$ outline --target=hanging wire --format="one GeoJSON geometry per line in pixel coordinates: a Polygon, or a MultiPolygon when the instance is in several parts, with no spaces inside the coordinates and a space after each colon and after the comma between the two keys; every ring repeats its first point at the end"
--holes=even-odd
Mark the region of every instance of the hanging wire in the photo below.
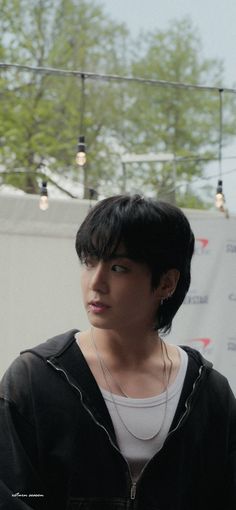
{"type": "Polygon", "coordinates": [[[222,155],[223,135],[223,95],[224,89],[220,88],[222,89],[219,89],[219,154],[219,179],[221,179],[222,175],[222,155]]]}
{"type": "Polygon", "coordinates": [[[217,185],[215,199],[215,204],[216,208],[222,212],[226,213],[227,218],[228,216],[228,211],[225,206],[225,199],[223,191],[222,170],[222,152],[223,130],[223,101],[222,97],[224,90],[225,89],[220,88],[219,91],[219,147],[218,151],[219,169],[218,183],[217,185]]]}
{"type": "MultiPolygon", "coordinates": [[[[214,86],[176,82],[165,80],[151,79],[138,77],[115,75],[88,72],[84,71],[70,70],[72,71],[55,68],[51,68],[23,65],[0,62],[0,69],[17,69],[21,71],[25,71],[41,73],[50,75],[71,76],[75,76],[75,77],[84,75],[86,79],[102,80],[107,81],[118,81],[129,82],[144,83],[157,86],[166,87],[171,87],[185,89],[193,89],[215,91],[219,91],[219,86],[214,86]]],[[[224,92],[236,94],[236,88],[228,88],[224,87],[224,92]]]]}
{"type": "Polygon", "coordinates": [[[80,135],[85,135],[85,131],[84,133],[85,128],[84,123],[85,105],[85,78],[86,78],[84,73],[83,73],[79,76],[81,76],[81,89],[80,108],[80,135]]]}

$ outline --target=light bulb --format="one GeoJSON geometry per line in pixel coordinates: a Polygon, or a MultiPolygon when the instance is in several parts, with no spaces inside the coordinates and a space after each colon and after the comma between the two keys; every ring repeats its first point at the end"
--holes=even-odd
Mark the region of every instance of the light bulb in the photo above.
{"type": "Polygon", "coordinates": [[[49,205],[48,196],[47,183],[48,182],[44,181],[42,183],[40,195],[39,206],[40,210],[45,211],[48,209],[49,205]]]}
{"type": "Polygon", "coordinates": [[[45,211],[48,209],[49,205],[48,196],[44,195],[42,195],[41,197],[40,195],[39,206],[40,210],[45,211]]]}
{"type": "Polygon", "coordinates": [[[79,151],[76,156],[76,163],[80,166],[84,166],[86,163],[86,153],[81,151],[79,151]]]}
{"type": "Polygon", "coordinates": [[[224,208],[225,200],[223,192],[223,182],[222,180],[218,180],[218,181],[215,198],[215,205],[220,211],[224,212],[225,209],[224,208]]]}
{"type": "Polygon", "coordinates": [[[86,153],[85,138],[84,136],[80,136],[78,140],[78,145],[77,149],[76,162],[79,166],[84,166],[86,163],[86,153]]]}
{"type": "Polygon", "coordinates": [[[224,195],[221,193],[216,193],[215,200],[215,204],[216,208],[221,209],[224,205],[224,195]]]}

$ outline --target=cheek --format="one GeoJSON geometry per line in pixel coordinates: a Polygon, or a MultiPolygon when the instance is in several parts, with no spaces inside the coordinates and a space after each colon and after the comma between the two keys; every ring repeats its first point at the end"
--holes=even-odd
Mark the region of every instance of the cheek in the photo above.
{"type": "Polygon", "coordinates": [[[134,301],[139,309],[145,313],[156,313],[156,312],[158,308],[158,299],[155,293],[150,292],[150,287],[143,287],[143,289],[139,292],[137,292],[134,296],[134,301]]]}
{"type": "MultiPolygon", "coordinates": [[[[130,307],[139,309],[143,309],[150,306],[150,303],[152,300],[150,293],[150,289],[145,286],[140,286],[136,284],[136,282],[133,283],[126,287],[125,292],[120,291],[120,299],[123,304],[124,307],[127,307],[127,312],[130,308],[130,307]]],[[[118,296],[118,291],[117,294],[118,296]]]]}

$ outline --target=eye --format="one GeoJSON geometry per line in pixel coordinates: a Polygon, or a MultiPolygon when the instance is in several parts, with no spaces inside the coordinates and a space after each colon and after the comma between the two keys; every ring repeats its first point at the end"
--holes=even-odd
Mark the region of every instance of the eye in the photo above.
{"type": "Polygon", "coordinates": [[[122,272],[126,272],[129,270],[126,267],[121,265],[116,264],[112,266],[112,271],[120,273],[122,272]]]}

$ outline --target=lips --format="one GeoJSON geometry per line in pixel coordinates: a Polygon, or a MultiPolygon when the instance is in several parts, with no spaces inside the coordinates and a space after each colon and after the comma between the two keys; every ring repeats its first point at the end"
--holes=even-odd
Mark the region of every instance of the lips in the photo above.
{"type": "Polygon", "coordinates": [[[110,306],[100,301],[92,301],[88,303],[88,310],[98,314],[98,313],[102,313],[106,311],[110,308],[110,306]]]}

